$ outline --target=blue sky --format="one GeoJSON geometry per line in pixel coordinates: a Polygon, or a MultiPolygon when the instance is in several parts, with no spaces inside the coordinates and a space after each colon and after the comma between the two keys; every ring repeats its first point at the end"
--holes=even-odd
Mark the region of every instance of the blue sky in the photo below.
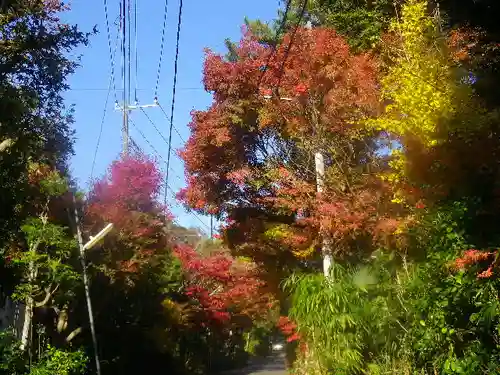
{"type": "MultiPolygon", "coordinates": [[[[224,39],[228,37],[235,41],[239,39],[244,17],[266,21],[273,19],[278,7],[278,0],[235,1],[231,0],[184,0],[183,19],[180,42],[179,65],[174,123],[185,141],[189,136],[190,110],[195,109],[205,109],[211,102],[211,95],[203,91],[202,80],[203,49],[207,47],[224,53],[224,39]]],[[[82,54],[82,65],[70,79],[71,90],[65,95],[67,104],[75,104],[76,155],[72,159],[72,173],[77,179],[81,188],[88,189],[93,158],[103,114],[111,71],[104,8],[102,1],[72,0],[72,10],[63,17],[65,22],[79,25],[81,29],[90,31],[96,25],[100,33],[92,38],[91,45],[76,52],[82,54]]],[[[137,77],[138,99],[142,104],[153,103],[160,47],[164,5],[163,1],[138,0],[138,72],[137,77]]],[[[94,173],[94,177],[102,176],[109,164],[118,157],[121,149],[121,113],[114,110],[115,95],[112,91],[110,96],[94,173]]],[[[169,117],[170,110],[178,10],[178,0],[169,0],[165,48],[159,86],[158,98],[169,117]]],[[[142,112],[134,111],[130,117],[165,160],[168,147],[142,112]]],[[[173,198],[169,196],[169,202],[178,222],[185,226],[205,229],[198,219],[176,204],[173,198]]],[[[174,155],[171,160],[172,168],[170,186],[177,191],[184,185],[183,164],[174,155]]],[[[167,139],[169,122],[159,108],[149,108],[147,113],[167,139]]],[[[108,0],[109,15],[113,45],[116,39],[117,27],[112,25],[119,15],[119,0],[108,0]]],[[[120,49],[115,60],[116,93],[120,101],[122,87],[120,49]]],[[[130,135],[145,152],[154,155],[153,151],[131,124],[130,135]]],[[[175,149],[182,147],[182,142],[174,131],[172,144],[175,149]]],[[[210,221],[208,217],[200,217],[207,226],[210,221]]],[[[166,167],[160,160],[161,167],[166,167]]]]}

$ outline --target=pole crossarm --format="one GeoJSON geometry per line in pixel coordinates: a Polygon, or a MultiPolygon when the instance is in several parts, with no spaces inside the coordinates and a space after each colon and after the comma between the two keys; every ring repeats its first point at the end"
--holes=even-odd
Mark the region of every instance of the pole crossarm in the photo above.
{"type": "Polygon", "coordinates": [[[123,112],[125,111],[138,110],[136,109],[151,108],[157,107],[159,106],[157,101],[153,101],[155,102],[151,104],[145,104],[141,105],[137,102],[134,103],[134,105],[129,105],[123,106],[125,105],[120,105],[119,103],[115,102],[115,110],[123,112]]]}

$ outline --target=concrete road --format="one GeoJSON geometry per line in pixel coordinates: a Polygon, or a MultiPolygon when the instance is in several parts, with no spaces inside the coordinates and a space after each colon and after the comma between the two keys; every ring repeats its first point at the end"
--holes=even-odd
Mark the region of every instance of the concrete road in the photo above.
{"type": "Polygon", "coordinates": [[[234,370],[227,372],[221,375],[287,375],[285,364],[285,358],[284,354],[280,354],[268,358],[260,360],[256,360],[251,363],[246,367],[242,369],[234,370]]]}

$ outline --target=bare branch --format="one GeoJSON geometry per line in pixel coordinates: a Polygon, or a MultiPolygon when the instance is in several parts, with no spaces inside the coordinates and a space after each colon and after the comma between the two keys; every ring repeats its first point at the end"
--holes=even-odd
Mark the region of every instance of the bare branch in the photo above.
{"type": "Polygon", "coordinates": [[[73,338],[82,332],[82,329],[83,328],[79,327],[74,330],[66,337],[65,341],[69,343],[73,338]]]}
{"type": "Polygon", "coordinates": [[[35,303],[35,307],[37,308],[45,306],[50,300],[59,287],[59,285],[58,285],[51,291],[52,284],[51,284],[46,288],[45,289],[46,295],[44,299],[42,301],[38,302],[35,303]]]}

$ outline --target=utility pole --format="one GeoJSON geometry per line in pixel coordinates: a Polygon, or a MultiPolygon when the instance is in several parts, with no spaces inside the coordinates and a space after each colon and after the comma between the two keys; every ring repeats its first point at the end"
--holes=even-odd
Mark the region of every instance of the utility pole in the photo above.
{"type": "MultiPolygon", "coordinates": [[[[132,77],[131,70],[132,61],[131,56],[131,52],[133,48],[131,39],[132,25],[130,20],[131,12],[131,0],[122,0],[120,9],[121,39],[121,49],[123,62],[122,77],[123,90],[122,103],[115,102],[115,110],[122,112],[123,119],[122,128],[122,155],[128,155],[131,142],[129,132],[129,117],[132,110],[149,108],[160,106],[156,97],[153,104],[139,105],[137,98],[137,86],[133,105],[131,105],[131,81],[132,77]]],[[[136,69],[136,76],[135,80],[137,84],[137,51],[135,61],[136,69]]],[[[134,12],[137,13],[137,4],[135,1],[134,6],[134,12]]],[[[134,32],[137,33],[137,21],[134,26],[134,32]]],[[[137,38],[135,38],[135,49],[137,50],[137,38]]]]}
{"type": "MultiPolygon", "coordinates": [[[[324,180],[325,168],[324,157],[319,146],[315,153],[315,168],[317,191],[321,195],[324,190],[324,180]]],[[[333,258],[331,250],[331,241],[327,236],[323,236],[322,242],[323,272],[325,277],[330,277],[330,270],[333,263],[333,258]]],[[[319,122],[314,102],[309,97],[309,104],[312,109],[312,118],[313,126],[316,131],[319,127],[319,122]]],[[[281,97],[278,99],[285,101],[292,101],[295,99],[288,97],[281,97]]],[[[310,30],[312,29],[312,25],[310,21],[308,21],[305,27],[310,30]]],[[[271,99],[273,95],[267,94],[262,96],[266,99],[271,99]]],[[[317,134],[315,135],[316,141],[320,138],[317,134]]]]}
{"type": "MultiPolygon", "coordinates": [[[[315,166],[317,189],[318,194],[322,194],[324,190],[324,178],[325,170],[324,157],[319,146],[315,153],[315,166]]],[[[331,251],[331,241],[327,236],[323,235],[322,242],[323,268],[324,276],[329,278],[330,274],[330,269],[332,265],[333,261],[333,257],[331,251]]],[[[313,125],[316,129],[319,128],[319,122],[314,103],[310,101],[313,117],[313,125]]],[[[307,29],[310,31],[312,29],[312,25],[311,21],[308,21],[305,27],[307,29]]],[[[316,139],[319,140],[320,136],[316,135],[316,139]]]]}
{"type": "MultiPolygon", "coordinates": [[[[323,155],[319,150],[315,154],[315,165],[317,188],[317,193],[322,194],[324,190],[324,178],[325,170],[324,159],[323,155]]],[[[333,262],[333,258],[331,252],[331,246],[329,239],[323,234],[322,244],[323,268],[324,276],[327,277],[330,275],[330,269],[333,262]]]]}
{"type": "Polygon", "coordinates": [[[130,60],[127,60],[127,46],[130,51],[130,45],[127,41],[127,14],[126,16],[127,8],[127,0],[122,0],[121,16],[122,28],[122,48],[123,68],[122,72],[123,84],[123,113],[122,136],[122,152],[123,156],[128,155],[129,137],[128,105],[128,93],[127,86],[130,79],[130,74],[127,75],[127,66],[130,66],[130,60]]]}
{"type": "Polygon", "coordinates": [[[123,146],[122,150],[125,155],[129,154],[128,153],[129,145],[130,141],[129,130],[129,122],[128,117],[130,112],[133,110],[149,108],[158,107],[158,101],[155,97],[153,104],[148,104],[140,105],[136,99],[133,105],[129,105],[124,98],[124,105],[121,105],[117,102],[115,102],[115,110],[123,112],[122,144],[123,146]]]}
{"type": "Polygon", "coordinates": [[[80,224],[78,208],[75,195],[73,192],[74,215],[77,237],[80,253],[80,259],[82,268],[85,294],[91,331],[92,341],[93,341],[94,353],[95,362],[97,375],[101,375],[100,363],[98,353],[97,339],[96,335],[93,312],[92,307],[90,295],[89,283],[86,264],[85,255],[85,248],[83,242],[82,234],[80,224]]]}

